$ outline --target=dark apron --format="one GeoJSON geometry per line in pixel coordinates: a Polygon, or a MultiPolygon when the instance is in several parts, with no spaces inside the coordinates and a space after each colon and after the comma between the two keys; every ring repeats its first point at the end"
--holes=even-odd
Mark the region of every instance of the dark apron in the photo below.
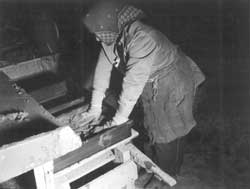
{"type": "Polygon", "coordinates": [[[150,143],[168,143],[187,134],[196,124],[193,115],[193,105],[196,88],[200,83],[204,81],[204,76],[202,73],[193,61],[182,53],[179,53],[178,58],[169,66],[153,76],[151,80],[146,85],[141,96],[144,113],[144,126],[148,133],[150,139],[150,143]]]}

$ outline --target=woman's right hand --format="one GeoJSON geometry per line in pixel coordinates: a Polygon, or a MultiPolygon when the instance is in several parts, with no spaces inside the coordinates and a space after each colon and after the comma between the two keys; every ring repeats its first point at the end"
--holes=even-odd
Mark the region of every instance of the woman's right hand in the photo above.
{"type": "Polygon", "coordinates": [[[81,127],[87,125],[95,125],[101,122],[103,115],[102,117],[101,112],[100,110],[90,109],[86,112],[84,112],[80,114],[80,118],[79,127],[81,127]]]}
{"type": "Polygon", "coordinates": [[[90,108],[88,111],[82,113],[78,113],[72,116],[70,123],[72,128],[76,129],[80,129],[81,128],[86,127],[86,128],[91,125],[100,123],[103,118],[102,118],[103,116],[101,114],[101,110],[97,109],[90,108]]]}

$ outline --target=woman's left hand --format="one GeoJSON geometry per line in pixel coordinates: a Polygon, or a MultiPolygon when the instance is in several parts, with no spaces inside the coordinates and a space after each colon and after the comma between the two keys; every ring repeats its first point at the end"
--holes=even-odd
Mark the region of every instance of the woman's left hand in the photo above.
{"type": "Polygon", "coordinates": [[[123,124],[127,122],[128,120],[129,119],[124,119],[119,121],[119,120],[117,121],[113,118],[112,120],[108,121],[101,125],[97,125],[94,127],[94,131],[92,132],[97,133],[103,130],[115,127],[123,124]]]}

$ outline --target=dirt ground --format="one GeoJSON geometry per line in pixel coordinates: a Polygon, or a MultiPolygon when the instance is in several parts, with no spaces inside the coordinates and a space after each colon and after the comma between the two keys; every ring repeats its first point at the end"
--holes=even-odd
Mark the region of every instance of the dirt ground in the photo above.
{"type": "MultiPolygon", "coordinates": [[[[250,172],[249,149],[249,139],[244,139],[233,141],[231,137],[227,143],[232,143],[227,146],[222,145],[227,145],[225,140],[226,137],[217,133],[213,133],[214,137],[212,140],[206,141],[206,137],[198,139],[197,134],[198,133],[194,133],[196,140],[187,144],[184,160],[180,175],[176,176],[177,184],[172,189],[245,189],[250,188],[250,172]]],[[[168,187],[160,187],[156,184],[144,188],[153,189],[170,188],[168,187]]],[[[221,121],[217,120],[218,125],[222,123],[221,121]]],[[[205,134],[210,135],[209,132],[205,134]]]]}
{"type": "Polygon", "coordinates": [[[183,166],[180,174],[177,178],[178,183],[173,189],[208,189],[212,188],[221,189],[245,189],[250,188],[250,150],[249,145],[250,145],[249,122],[249,114],[245,99],[247,99],[241,94],[247,94],[240,91],[240,95],[234,95],[232,99],[228,98],[229,99],[223,98],[227,105],[222,107],[216,101],[212,102],[211,100],[206,103],[203,101],[197,115],[196,113],[197,121],[197,126],[189,135],[183,166]]]}

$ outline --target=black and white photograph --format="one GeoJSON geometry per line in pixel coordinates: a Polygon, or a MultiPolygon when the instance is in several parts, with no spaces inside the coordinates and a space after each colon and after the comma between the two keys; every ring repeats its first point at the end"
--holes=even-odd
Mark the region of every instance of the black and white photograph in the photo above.
{"type": "Polygon", "coordinates": [[[246,189],[250,188],[250,0],[0,0],[0,189],[246,189]]]}

